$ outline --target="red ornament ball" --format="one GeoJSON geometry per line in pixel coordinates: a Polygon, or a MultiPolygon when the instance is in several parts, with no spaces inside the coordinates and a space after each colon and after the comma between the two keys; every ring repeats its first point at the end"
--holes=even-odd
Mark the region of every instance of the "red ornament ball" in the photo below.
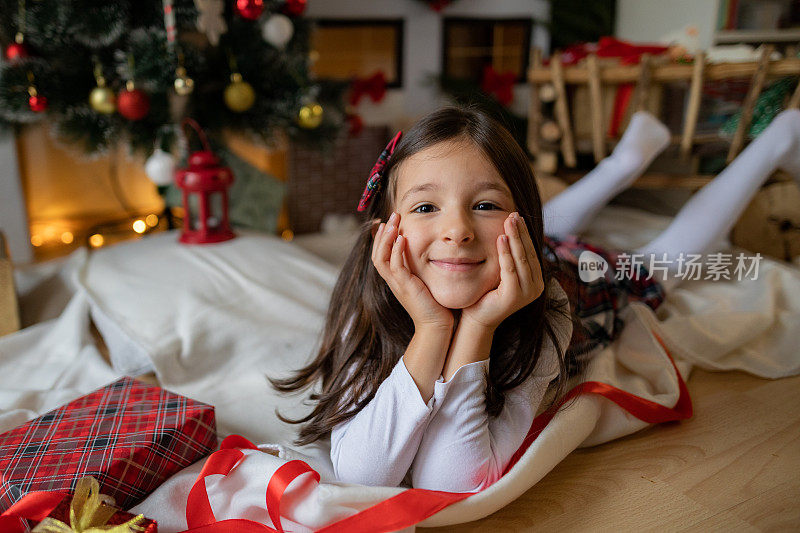
{"type": "Polygon", "coordinates": [[[13,63],[19,60],[30,56],[29,48],[23,43],[15,43],[17,42],[11,44],[6,48],[5,55],[8,61],[13,63]]]}
{"type": "Polygon", "coordinates": [[[287,0],[283,6],[282,10],[286,15],[293,16],[301,16],[304,12],[307,4],[307,0],[287,0]]]}
{"type": "Polygon", "coordinates": [[[120,115],[130,120],[135,121],[142,119],[149,113],[150,107],[150,103],[149,98],[146,93],[138,89],[125,90],[120,93],[117,98],[117,109],[120,115]]]}
{"type": "Polygon", "coordinates": [[[264,9],[264,4],[263,0],[236,0],[235,8],[237,13],[243,18],[249,20],[258,20],[264,9]]]}

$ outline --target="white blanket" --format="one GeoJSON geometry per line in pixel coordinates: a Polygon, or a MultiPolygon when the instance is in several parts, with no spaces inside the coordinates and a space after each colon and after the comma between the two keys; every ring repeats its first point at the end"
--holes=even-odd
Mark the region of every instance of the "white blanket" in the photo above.
{"type": "MultiPolygon", "coordinates": [[[[126,362],[119,354],[147,354],[163,387],[216,406],[220,435],[238,433],[257,443],[278,443],[282,458],[303,457],[322,474],[323,484],[303,501],[295,500],[284,512],[295,523],[313,528],[354,513],[403,490],[332,484],[324,446],[289,449],[296,428],[277,421],[274,408],[291,415],[307,410],[297,399],[278,396],[268,385],[266,376],[283,375],[307,361],[315,349],[337,268],[296,246],[272,237],[247,233],[232,241],[209,247],[180,247],[175,242],[175,234],[161,234],[92,254],[77,252],[63,264],[62,278],[73,279],[71,299],[59,316],[0,339],[0,430],[8,429],[115,379],[126,362]],[[116,369],[102,359],[89,334],[89,314],[107,319],[104,338],[116,327],[117,338],[109,343],[116,369]]],[[[712,370],[743,370],[763,377],[776,378],[799,373],[800,361],[796,332],[800,323],[800,270],[787,264],[763,258],[757,281],[689,281],[671,291],[657,314],[639,303],[626,309],[626,326],[620,338],[596,356],[588,376],[666,406],[674,406],[679,394],[675,371],[651,331],[663,339],[686,379],[693,364],[712,370]]],[[[444,525],[479,519],[506,505],[536,483],[575,447],[601,443],[640,430],[647,425],[603,398],[585,395],[557,415],[514,468],[496,484],[427,518],[422,525],[444,525]]],[[[670,220],[630,209],[606,207],[586,238],[623,249],[635,246],[656,234],[670,220]]],[[[174,477],[137,508],[158,521],[162,532],[185,528],[181,507],[199,465],[174,477]]],[[[252,490],[264,491],[268,479],[254,479],[252,490]]]]}

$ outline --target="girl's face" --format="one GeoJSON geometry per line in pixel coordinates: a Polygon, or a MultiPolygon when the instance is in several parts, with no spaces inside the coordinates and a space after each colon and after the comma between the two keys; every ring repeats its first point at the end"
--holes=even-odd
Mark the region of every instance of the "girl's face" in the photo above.
{"type": "Polygon", "coordinates": [[[406,258],[407,267],[426,284],[433,296],[442,306],[452,309],[462,309],[470,306],[499,285],[500,271],[496,240],[504,231],[504,221],[510,213],[516,209],[510,190],[492,164],[473,142],[456,140],[440,143],[423,150],[403,161],[398,167],[394,201],[395,210],[400,213],[400,233],[407,239],[406,258]]]}

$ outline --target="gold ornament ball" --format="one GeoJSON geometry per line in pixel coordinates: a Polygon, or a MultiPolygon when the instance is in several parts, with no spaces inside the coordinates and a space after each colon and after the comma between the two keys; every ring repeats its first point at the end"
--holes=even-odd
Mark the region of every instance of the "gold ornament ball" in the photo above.
{"type": "Polygon", "coordinates": [[[302,106],[298,114],[298,122],[301,127],[308,129],[313,129],[317,127],[321,124],[323,117],[323,107],[317,103],[302,106]]]}
{"type": "Polygon", "coordinates": [[[253,106],[256,97],[254,89],[249,83],[242,81],[241,76],[234,75],[230,84],[226,88],[224,92],[224,100],[229,109],[238,113],[245,112],[253,106]]]}
{"type": "Polygon", "coordinates": [[[91,91],[89,99],[90,105],[97,112],[105,114],[113,114],[116,110],[116,99],[114,93],[110,88],[102,86],[98,86],[91,91]]]}

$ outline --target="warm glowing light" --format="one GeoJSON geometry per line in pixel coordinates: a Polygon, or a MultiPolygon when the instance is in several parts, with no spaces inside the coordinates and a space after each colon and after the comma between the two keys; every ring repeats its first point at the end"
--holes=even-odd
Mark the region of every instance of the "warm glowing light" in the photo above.
{"type": "Polygon", "coordinates": [[[66,244],[68,244],[72,243],[74,239],[74,235],[69,231],[66,231],[61,234],[61,241],[66,244]]]}
{"type": "Polygon", "coordinates": [[[281,235],[282,238],[287,241],[292,241],[294,235],[292,231],[288,229],[282,232],[281,235]]]}
{"type": "Polygon", "coordinates": [[[44,234],[45,238],[50,239],[54,239],[57,235],[57,231],[56,227],[52,226],[47,226],[44,231],[44,234]]]}
{"type": "Polygon", "coordinates": [[[98,234],[94,234],[90,237],[89,242],[91,246],[96,248],[101,247],[104,243],[104,239],[102,235],[98,234]]]}
{"type": "Polygon", "coordinates": [[[150,214],[145,217],[145,222],[149,227],[153,227],[157,226],[159,222],[159,217],[154,214],[150,214]]]}
{"type": "Polygon", "coordinates": [[[147,228],[146,222],[140,219],[138,219],[132,224],[133,229],[135,232],[140,234],[145,232],[147,228]]]}
{"type": "Polygon", "coordinates": [[[38,247],[42,245],[43,244],[43,240],[41,236],[39,235],[33,235],[30,240],[32,245],[36,247],[38,247]]]}

